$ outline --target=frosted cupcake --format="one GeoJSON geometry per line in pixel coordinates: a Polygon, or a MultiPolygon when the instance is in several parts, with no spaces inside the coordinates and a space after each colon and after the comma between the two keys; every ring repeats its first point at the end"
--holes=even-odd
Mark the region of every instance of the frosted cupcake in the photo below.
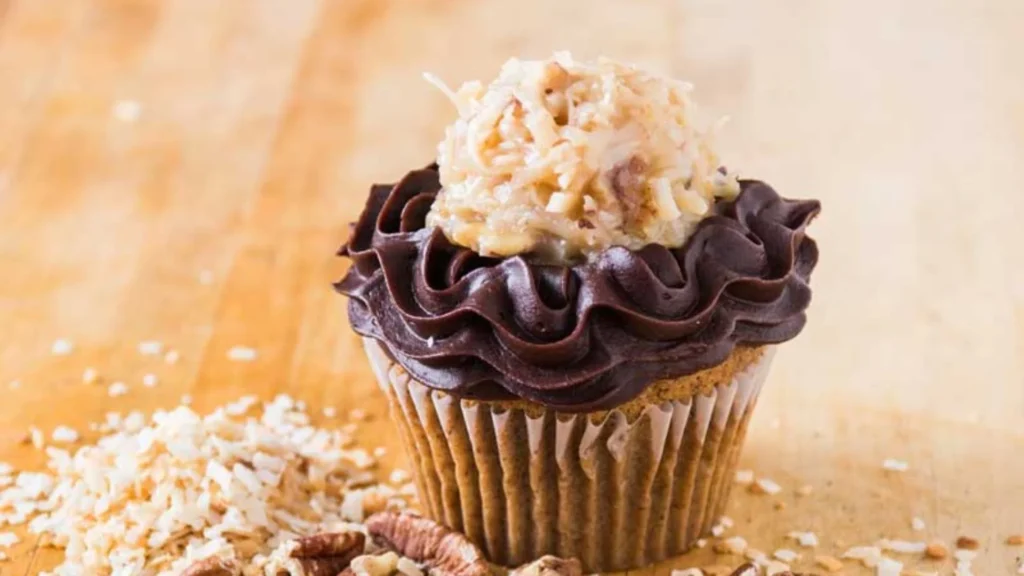
{"type": "Polygon", "coordinates": [[[818,202],[785,200],[764,182],[738,179],[719,164],[708,134],[695,127],[689,85],[604,59],[587,64],[560,53],[546,61],[509,61],[492,84],[468,83],[448,93],[459,113],[438,148],[437,164],[410,172],[395,185],[376,185],[343,253],[353,264],[336,288],[349,297],[349,320],[360,335],[408,451],[425,513],[471,537],[496,563],[516,565],[546,554],[580,558],[586,571],[626,570],[684,552],[706,533],[724,508],[749,419],[776,345],[800,333],[810,299],[809,276],[817,260],[817,247],[804,231],[819,209],[818,202]]]}

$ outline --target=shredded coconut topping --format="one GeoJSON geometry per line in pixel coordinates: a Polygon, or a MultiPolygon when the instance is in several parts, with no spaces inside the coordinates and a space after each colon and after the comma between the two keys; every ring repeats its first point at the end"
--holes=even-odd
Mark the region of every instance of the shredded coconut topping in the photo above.
{"type": "Polygon", "coordinates": [[[563,51],[544,61],[508,60],[493,83],[467,82],[454,92],[433,76],[426,76],[454,102],[459,118],[448,128],[437,154],[442,188],[428,216],[427,224],[440,227],[451,241],[492,257],[528,253],[558,262],[591,255],[616,244],[635,249],[650,243],[679,247],[719,197],[733,197],[740,191],[736,178],[721,171],[718,158],[711,147],[711,132],[696,127],[690,85],[607,59],[581,63],[563,51]]]}

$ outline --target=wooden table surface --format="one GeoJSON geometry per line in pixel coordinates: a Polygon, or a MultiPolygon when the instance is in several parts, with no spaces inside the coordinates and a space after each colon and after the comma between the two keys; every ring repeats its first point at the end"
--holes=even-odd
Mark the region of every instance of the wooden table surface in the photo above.
{"type": "MultiPolygon", "coordinates": [[[[722,141],[729,166],[772,183],[787,195],[822,198],[825,212],[812,228],[823,250],[808,328],[797,340],[783,347],[751,430],[743,464],[786,488],[776,498],[738,493],[731,510],[739,533],[765,552],[782,546],[789,530],[814,530],[822,540],[818,553],[832,553],[885,536],[916,540],[970,535],[982,541],[976,574],[1013,574],[1018,550],[1002,544],[1008,534],[1024,532],[1024,257],[1021,253],[1024,168],[1024,3],[1017,1],[724,2],[715,0],[513,2],[468,0],[0,0],[0,445],[0,459],[24,468],[42,464],[41,455],[20,443],[29,426],[84,428],[107,412],[172,406],[186,393],[204,410],[246,393],[288,393],[317,406],[360,407],[378,415],[366,432],[398,451],[383,406],[331,283],[345,267],[333,256],[372,181],[387,181],[429,160],[453,107],[419,75],[429,70],[451,83],[490,76],[511,55],[542,57],[558,48],[640,62],[696,83],[696,97],[713,113],[732,116],[722,141]],[[153,339],[180,351],[181,361],[171,366],[137,353],[138,342],[153,339]],[[236,344],[257,349],[255,362],[230,362],[225,355],[236,344]],[[890,456],[910,463],[907,473],[886,473],[880,464],[890,456]],[[61,337],[74,343],[71,355],[53,356],[50,345],[61,337]],[[128,383],[128,395],[110,399],[104,383],[128,383]],[[98,369],[102,385],[82,384],[85,367],[98,369]],[[153,389],[140,384],[150,371],[161,379],[153,389]],[[914,515],[926,520],[925,532],[910,531],[914,515]],[[805,483],[816,489],[808,498],[792,496],[805,483]]],[[[35,574],[56,560],[30,542],[14,547],[0,574],[35,574]]],[[[667,574],[669,566],[711,562],[708,551],[644,572],[667,574]]]]}

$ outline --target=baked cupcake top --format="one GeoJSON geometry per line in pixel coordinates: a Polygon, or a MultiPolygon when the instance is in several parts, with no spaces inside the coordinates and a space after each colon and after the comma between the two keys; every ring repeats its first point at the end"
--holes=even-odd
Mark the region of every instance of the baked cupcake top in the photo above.
{"type": "Polygon", "coordinates": [[[658,380],[686,375],[722,362],[736,345],[777,343],[792,338],[802,329],[810,296],[808,280],[819,253],[804,229],[819,211],[818,202],[785,200],[763,182],[736,179],[719,168],[705,136],[690,125],[686,86],[609,61],[581,65],[562,55],[545,62],[509,63],[488,90],[472,83],[451,94],[461,112],[440,146],[437,164],[408,173],[398,184],[373,186],[366,206],[341,253],[354,263],[336,288],[349,297],[349,318],[356,333],[376,339],[417,381],[464,398],[495,400],[520,398],[564,411],[604,410],[626,403],[658,380]]]}

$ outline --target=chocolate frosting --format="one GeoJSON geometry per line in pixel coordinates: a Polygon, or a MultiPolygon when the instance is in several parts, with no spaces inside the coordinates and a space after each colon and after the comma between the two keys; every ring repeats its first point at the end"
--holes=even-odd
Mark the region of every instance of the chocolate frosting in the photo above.
{"type": "Polygon", "coordinates": [[[820,210],[819,202],[783,200],[767,183],[742,179],[740,195],[733,201],[719,201],[682,247],[674,249],[652,244],[635,251],[613,246],[588,262],[563,266],[534,263],[521,256],[492,260],[450,242],[439,229],[425,227],[425,218],[440,187],[436,165],[410,172],[396,185],[374,185],[365,208],[340,254],[353,260],[351,268],[335,289],[349,297],[349,318],[356,333],[381,341],[386,351],[419,382],[464,398],[495,400],[521,398],[563,411],[591,411],[611,408],[631,400],[656,380],[689,374],[722,362],[738,344],[770,344],[792,339],[802,329],[811,294],[807,281],[819,255],[815,241],[805,236],[805,228],[820,210]]]}

